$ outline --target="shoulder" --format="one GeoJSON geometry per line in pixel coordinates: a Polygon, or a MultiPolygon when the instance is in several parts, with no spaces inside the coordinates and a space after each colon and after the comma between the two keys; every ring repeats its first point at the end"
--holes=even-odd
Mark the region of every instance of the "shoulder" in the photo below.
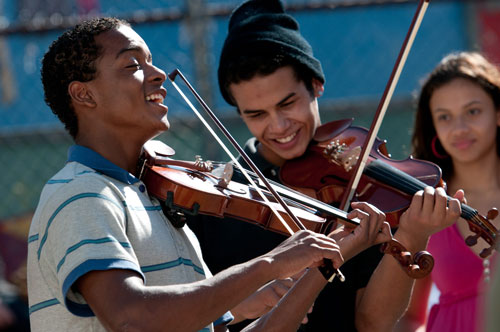
{"type": "Polygon", "coordinates": [[[41,201],[45,198],[49,200],[56,201],[76,200],[80,197],[104,196],[102,195],[115,196],[121,192],[125,184],[121,185],[118,181],[114,181],[110,178],[90,168],[76,162],[72,162],[67,164],[64,168],[51,178],[46,184],[42,192],[41,201]]]}
{"type": "Polygon", "coordinates": [[[38,205],[32,223],[32,227],[40,227],[45,228],[55,218],[71,216],[74,220],[78,214],[80,216],[91,215],[100,207],[104,207],[107,210],[111,209],[120,211],[124,211],[124,200],[122,192],[123,190],[118,183],[88,167],[75,162],[71,162],[48,180],[42,191],[38,205]]]}

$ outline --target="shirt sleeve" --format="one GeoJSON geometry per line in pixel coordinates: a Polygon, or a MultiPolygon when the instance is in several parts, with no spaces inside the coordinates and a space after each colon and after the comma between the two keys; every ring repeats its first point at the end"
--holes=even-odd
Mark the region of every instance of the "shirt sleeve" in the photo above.
{"type": "Polygon", "coordinates": [[[221,325],[226,325],[230,323],[234,318],[230,311],[229,311],[224,314],[224,315],[219,318],[213,323],[215,327],[216,326],[221,325]]]}
{"type": "Polygon", "coordinates": [[[40,242],[37,254],[42,273],[47,282],[55,292],[54,296],[74,314],[81,316],[93,316],[92,312],[82,296],[72,286],[82,276],[91,271],[114,269],[127,269],[135,271],[144,279],[136,256],[126,235],[127,215],[124,202],[117,191],[109,187],[104,182],[95,181],[77,181],[54,194],[46,206],[44,216],[39,230],[40,242]]]}

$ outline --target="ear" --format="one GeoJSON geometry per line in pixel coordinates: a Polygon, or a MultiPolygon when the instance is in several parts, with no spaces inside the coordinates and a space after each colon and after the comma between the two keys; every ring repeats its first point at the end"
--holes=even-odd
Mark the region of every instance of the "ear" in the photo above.
{"type": "Polygon", "coordinates": [[[77,81],[72,81],[68,87],[68,92],[74,106],[78,105],[89,108],[93,108],[97,105],[94,99],[93,94],[86,83],[77,81]]]}
{"type": "Polygon", "coordinates": [[[314,96],[317,98],[322,96],[324,91],[324,86],[322,82],[315,78],[313,78],[312,83],[313,88],[314,92],[314,96]]]}

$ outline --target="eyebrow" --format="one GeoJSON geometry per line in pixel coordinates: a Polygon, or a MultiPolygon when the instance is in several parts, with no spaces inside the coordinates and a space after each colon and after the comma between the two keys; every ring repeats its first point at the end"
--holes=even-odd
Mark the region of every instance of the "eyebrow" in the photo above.
{"type": "Polygon", "coordinates": [[[475,104],[481,104],[483,103],[479,100],[473,100],[463,106],[464,108],[467,107],[468,107],[475,104]]]}
{"type": "MultiPolygon", "coordinates": [[[[129,52],[143,52],[143,49],[139,46],[132,46],[123,48],[119,51],[118,51],[115,57],[115,59],[117,59],[123,54],[129,52]]],[[[147,59],[151,59],[152,57],[151,53],[149,53],[146,55],[147,59]]]]}
{"type": "MultiPolygon", "coordinates": [[[[276,106],[281,106],[285,103],[291,98],[297,94],[294,92],[292,92],[289,94],[277,103],[276,102],[276,106]]],[[[249,115],[255,113],[261,112],[263,110],[243,110],[242,113],[249,115]]]]}
{"type": "MultiPolygon", "coordinates": [[[[479,100],[473,100],[469,102],[462,106],[460,107],[462,108],[466,108],[471,106],[475,104],[481,104],[483,103],[479,100]]],[[[435,112],[444,111],[448,110],[445,108],[438,108],[433,111],[435,112]]]]}

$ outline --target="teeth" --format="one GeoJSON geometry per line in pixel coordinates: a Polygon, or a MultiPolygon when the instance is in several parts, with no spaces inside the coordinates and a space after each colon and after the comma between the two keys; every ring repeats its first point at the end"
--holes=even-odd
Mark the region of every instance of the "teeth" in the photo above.
{"type": "Polygon", "coordinates": [[[152,101],[160,103],[163,103],[164,98],[163,97],[161,94],[153,94],[146,96],[146,98],[147,101],[152,101]]]}
{"type": "Polygon", "coordinates": [[[278,141],[280,143],[287,143],[291,141],[296,135],[296,133],[294,133],[286,137],[277,139],[275,140],[278,141]]]}

